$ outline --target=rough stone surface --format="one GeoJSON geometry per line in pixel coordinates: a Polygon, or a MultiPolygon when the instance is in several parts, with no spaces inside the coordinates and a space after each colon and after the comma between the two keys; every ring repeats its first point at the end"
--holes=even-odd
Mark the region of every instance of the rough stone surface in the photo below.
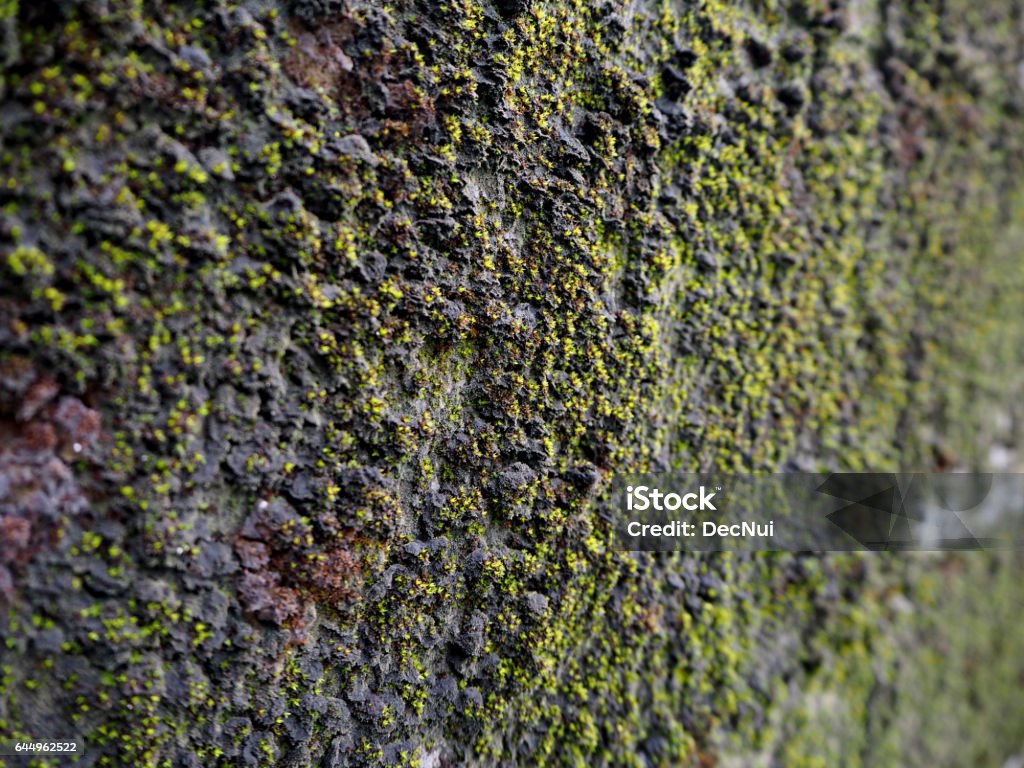
{"type": "Polygon", "coordinates": [[[89,765],[172,766],[513,765],[994,765],[1023,744],[1020,564],[1014,558],[969,554],[919,558],[635,555],[616,549],[600,497],[615,471],[950,468],[985,457],[992,414],[1021,391],[1023,25],[1016,2],[700,2],[256,0],[173,4],[122,0],[0,1],[0,10],[0,389],[0,736],[86,738],[89,765]]]}

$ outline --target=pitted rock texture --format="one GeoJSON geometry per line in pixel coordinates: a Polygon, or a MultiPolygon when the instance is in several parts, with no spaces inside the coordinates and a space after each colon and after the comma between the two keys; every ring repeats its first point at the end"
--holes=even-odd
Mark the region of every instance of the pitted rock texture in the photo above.
{"type": "Polygon", "coordinates": [[[423,2],[160,2],[6,0],[0,6],[0,593],[3,603],[0,736],[85,738],[84,765],[169,766],[518,765],[713,765],[716,759],[773,764],[987,764],[1024,743],[1019,694],[1021,601],[1014,558],[968,555],[929,559],[642,555],[617,549],[603,493],[620,471],[943,468],[976,464],[988,416],[1021,388],[1023,24],[1015,2],[603,2],[526,0],[423,2]],[[922,750],[909,716],[976,725],[922,750]]]}

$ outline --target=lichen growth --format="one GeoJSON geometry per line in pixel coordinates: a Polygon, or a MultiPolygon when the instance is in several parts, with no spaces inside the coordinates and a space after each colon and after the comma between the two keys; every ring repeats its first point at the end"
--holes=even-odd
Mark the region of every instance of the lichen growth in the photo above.
{"type": "MultiPolygon", "coordinates": [[[[912,739],[864,740],[875,683],[899,680],[898,649],[927,638],[927,583],[892,562],[855,557],[657,555],[620,552],[603,515],[601,493],[615,471],[917,468],[978,459],[972,434],[1019,389],[1022,345],[1015,317],[1023,281],[1019,248],[1022,90],[1014,57],[1024,43],[1012,3],[800,3],[499,1],[167,3],[0,3],[6,69],[0,82],[0,427],[5,465],[0,517],[13,533],[0,552],[0,598],[6,599],[0,734],[50,736],[70,722],[100,765],[177,766],[496,764],[705,765],[718,753],[764,750],[791,764],[825,754],[869,754],[864,764],[907,764],[912,739]],[[812,718],[814,700],[839,694],[851,732],[829,753],[780,717],[812,718]],[[918,622],[893,617],[887,587],[921,600],[918,622]]],[[[989,728],[988,752],[958,752],[964,765],[1021,744],[1020,720],[989,728]]],[[[966,602],[994,579],[975,562],[948,577],[966,602]]],[[[986,632],[1019,637],[1020,613],[1005,612],[986,632]]],[[[1006,688],[991,687],[992,708],[1014,700],[1006,688]]],[[[894,693],[879,718],[908,706],[894,693]]]]}

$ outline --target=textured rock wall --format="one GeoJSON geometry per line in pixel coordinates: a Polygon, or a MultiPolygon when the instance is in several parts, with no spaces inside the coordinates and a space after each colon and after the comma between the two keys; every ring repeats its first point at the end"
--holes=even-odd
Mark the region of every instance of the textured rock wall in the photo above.
{"type": "Polygon", "coordinates": [[[639,555],[616,550],[600,497],[612,472],[650,469],[939,468],[982,461],[993,421],[1022,385],[1020,341],[1024,22],[1016,2],[586,2],[582,1],[190,3],[0,1],[0,599],[4,601],[0,733],[87,738],[90,765],[229,766],[540,764],[593,765],[751,764],[992,764],[1024,741],[1020,715],[1020,565],[1012,558],[968,555],[935,559],[639,555]]]}

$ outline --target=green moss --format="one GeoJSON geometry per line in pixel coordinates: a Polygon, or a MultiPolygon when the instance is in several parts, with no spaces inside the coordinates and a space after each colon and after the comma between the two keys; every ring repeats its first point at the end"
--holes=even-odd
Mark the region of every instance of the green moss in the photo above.
{"type": "MultiPolygon", "coordinates": [[[[791,760],[865,752],[867,695],[875,681],[901,675],[888,656],[923,625],[892,617],[871,579],[917,592],[917,575],[865,560],[634,555],[618,551],[600,508],[611,473],[672,468],[760,471],[801,464],[847,469],[927,468],[937,451],[977,458],[971,432],[1019,387],[1020,336],[1012,321],[1021,287],[1017,182],[1023,151],[1010,114],[1021,106],[1010,55],[1021,43],[1008,6],[897,4],[908,20],[848,19],[822,5],[597,5],[577,1],[382,7],[368,2],[321,16],[320,3],[199,8],[113,2],[102,19],[92,7],[0,8],[0,21],[19,43],[0,92],[23,119],[3,129],[0,239],[11,320],[3,354],[20,356],[101,411],[108,440],[73,466],[90,499],[87,516],[62,515],[55,553],[16,572],[16,618],[64,584],[59,606],[6,630],[25,663],[5,687],[3,716],[16,729],[31,706],[76,723],[105,764],[165,765],[190,755],[207,764],[316,764],[328,751],[362,764],[413,764],[428,747],[456,763],[689,764],[748,747],[791,760]],[[852,724],[831,742],[812,743],[779,717],[813,723],[813,703],[837,697],[848,703],[822,713],[852,724]],[[58,654],[42,654],[31,642],[50,621],[65,634],[58,654]],[[981,56],[958,55],[951,28],[962,28],[981,56]],[[780,706],[781,679],[794,680],[805,698],[780,706]],[[102,682],[102,699],[76,672],[80,664],[102,682]],[[772,646],[801,648],[801,659],[764,655],[772,646]]],[[[898,764],[914,746],[890,733],[872,764],[898,764]]],[[[957,588],[980,589],[985,577],[972,571],[957,588]]]]}

